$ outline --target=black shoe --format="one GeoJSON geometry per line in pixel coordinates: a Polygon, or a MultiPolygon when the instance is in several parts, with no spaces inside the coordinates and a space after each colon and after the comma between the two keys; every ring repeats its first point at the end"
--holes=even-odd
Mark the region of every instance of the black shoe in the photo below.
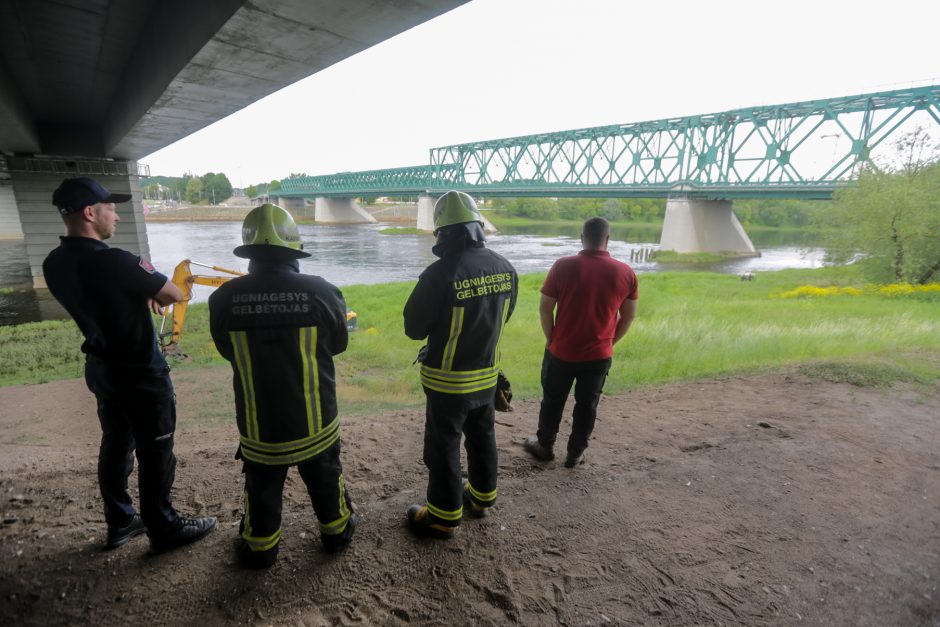
{"type": "Polygon", "coordinates": [[[449,526],[436,523],[431,521],[427,506],[413,505],[407,511],[407,517],[409,525],[412,531],[418,535],[433,537],[441,539],[449,539],[453,537],[458,526],[449,526]]]}
{"type": "Polygon", "coordinates": [[[150,535],[151,553],[160,553],[192,543],[204,537],[214,529],[217,521],[215,517],[189,518],[179,517],[168,532],[157,536],[150,535]]]}
{"type": "Polygon", "coordinates": [[[550,461],[554,459],[554,454],[551,448],[546,447],[540,444],[536,436],[530,436],[525,439],[523,445],[525,450],[535,458],[540,461],[550,461]]]}
{"type": "Polygon", "coordinates": [[[266,551],[253,551],[248,543],[243,540],[238,543],[237,553],[239,562],[242,567],[255,570],[268,568],[276,563],[279,549],[279,544],[266,551]]]}
{"type": "Polygon", "coordinates": [[[352,512],[347,521],[346,527],[342,533],[332,535],[320,533],[324,551],[328,553],[335,553],[345,548],[350,543],[358,523],[358,515],[352,512]]]}
{"type": "Polygon", "coordinates": [[[584,463],[585,461],[585,455],[583,451],[576,455],[569,453],[566,458],[564,465],[567,468],[573,468],[584,463]]]}
{"type": "Polygon", "coordinates": [[[130,522],[125,527],[108,527],[106,544],[105,545],[105,550],[111,550],[124,545],[132,538],[144,533],[146,529],[139,514],[134,514],[130,522]]]}
{"type": "Polygon", "coordinates": [[[478,504],[473,498],[470,492],[470,486],[468,482],[465,482],[463,488],[464,514],[474,518],[483,518],[488,517],[490,506],[483,506],[478,504]]]}

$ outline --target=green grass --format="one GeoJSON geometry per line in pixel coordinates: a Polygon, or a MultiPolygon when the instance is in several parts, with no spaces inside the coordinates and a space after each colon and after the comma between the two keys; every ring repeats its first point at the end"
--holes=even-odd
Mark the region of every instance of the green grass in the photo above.
{"type": "Polygon", "coordinates": [[[386,228],[379,231],[380,234],[390,235],[409,234],[423,234],[427,232],[414,227],[389,227],[391,228],[386,228]]]}
{"type": "MultiPolygon", "coordinates": [[[[662,273],[641,275],[638,316],[628,336],[616,347],[614,364],[605,389],[611,394],[634,387],[734,373],[759,371],[800,364],[806,374],[828,380],[867,385],[882,385],[896,380],[932,384],[940,379],[940,300],[864,296],[820,299],[771,299],[772,293],[802,285],[857,285],[863,283],[852,266],[759,273],[754,281],[742,282],[737,276],[712,273],[662,273]]],[[[374,411],[422,402],[417,367],[411,364],[422,343],[404,337],[401,311],[413,283],[343,287],[348,304],[359,314],[359,329],[351,334],[349,350],[336,358],[343,408],[374,411]]],[[[80,336],[72,323],[48,322],[0,328],[0,386],[81,376],[80,336]]],[[[503,340],[503,365],[518,398],[538,397],[540,365],[544,346],[537,309],[543,274],[521,276],[519,303],[503,340]]],[[[181,346],[191,359],[176,366],[178,377],[188,369],[221,364],[209,337],[206,305],[191,306],[181,346]]]]}

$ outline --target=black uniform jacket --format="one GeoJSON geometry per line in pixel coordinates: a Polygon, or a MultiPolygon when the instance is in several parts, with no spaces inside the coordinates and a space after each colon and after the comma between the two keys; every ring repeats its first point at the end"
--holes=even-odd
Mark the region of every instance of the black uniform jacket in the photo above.
{"type": "Polygon", "coordinates": [[[346,307],[341,291],[320,277],[300,274],[292,264],[251,261],[248,275],[234,279],[217,289],[209,298],[211,334],[218,350],[232,365],[241,453],[246,460],[268,465],[290,465],[308,460],[331,447],[339,438],[333,357],[347,348],[346,307]]]}
{"type": "Polygon", "coordinates": [[[504,325],[509,319],[515,306],[518,288],[518,277],[512,265],[500,255],[480,246],[452,252],[430,265],[421,275],[404,308],[405,333],[412,339],[427,339],[427,351],[422,360],[421,375],[422,384],[430,390],[448,394],[470,394],[491,388],[496,384],[500,360],[499,346],[504,325]]]}

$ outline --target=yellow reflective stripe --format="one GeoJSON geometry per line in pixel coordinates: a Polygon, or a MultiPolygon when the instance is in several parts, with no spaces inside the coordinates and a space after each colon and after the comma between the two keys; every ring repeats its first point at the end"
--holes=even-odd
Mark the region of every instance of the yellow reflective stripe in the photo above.
{"type": "Polygon", "coordinates": [[[236,367],[240,377],[244,397],[246,432],[248,436],[256,439],[260,437],[257,419],[257,410],[253,383],[250,354],[247,339],[247,331],[232,331],[229,333],[236,362],[236,367]]]}
{"type": "Polygon", "coordinates": [[[313,434],[322,428],[322,419],[319,398],[319,375],[316,357],[317,335],[317,326],[299,328],[300,351],[303,368],[303,386],[308,422],[309,433],[313,434]]]}
{"type": "Polygon", "coordinates": [[[332,522],[324,524],[319,522],[319,527],[322,532],[328,535],[337,535],[341,533],[345,530],[346,524],[350,516],[350,512],[347,506],[345,494],[345,485],[342,473],[338,478],[339,498],[339,509],[340,517],[332,522]]]}
{"type": "Polygon", "coordinates": [[[481,492],[474,489],[472,485],[471,486],[468,481],[469,490],[470,494],[477,500],[481,502],[489,502],[495,500],[497,496],[497,490],[495,489],[490,492],[481,492]]]}
{"type": "Polygon", "coordinates": [[[498,367],[493,366],[482,369],[469,371],[448,371],[437,369],[422,365],[421,370],[422,375],[427,377],[456,383],[477,380],[492,376],[498,373],[498,367]]]}
{"type": "Polygon", "coordinates": [[[458,337],[462,329],[462,325],[464,314],[464,308],[455,306],[452,310],[452,317],[450,329],[450,334],[446,344],[442,360],[442,369],[448,371],[452,369],[455,355],[458,337]]]}
{"type": "Polygon", "coordinates": [[[290,465],[306,461],[312,458],[328,449],[339,440],[339,431],[332,431],[332,436],[321,442],[309,448],[303,450],[290,453],[270,455],[252,450],[243,446],[242,449],[242,456],[247,460],[268,465],[290,465]]]}
{"type": "Polygon", "coordinates": [[[498,367],[501,361],[501,351],[500,349],[503,332],[507,319],[510,302],[508,297],[504,300],[503,313],[500,322],[500,327],[494,355],[494,367],[498,367]]]}
{"type": "Polygon", "coordinates": [[[249,511],[249,500],[247,490],[243,494],[243,501],[245,512],[243,523],[242,537],[246,542],[252,551],[266,551],[271,549],[278,544],[281,534],[280,528],[272,536],[262,537],[257,537],[252,534],[249,511]]]}
{"type": "Polygon", "coordinates": [[[273,443],[264,442],[243,436],[239,436],[241,444],[263,452],[273,453],[286,452],[297,449],[305,448],[331,436],[339,428],[339,418],[336,418],[326,429],[317,433],[312,436],[298,440],[285,442],[273,443]]]}
{"type": "Polygon", "coordinates": [[[456,510],[450,511],[443,510],[434,506],[429,501],[427,504],[428,512],[441,519],[451,521],[459,521],[462,517],[463,510],[462,506],[456,510]]]}
{"type": "Polygon", "coordinates": [[[428,388],[438,392],[456,394],[467,394],[488,389],[494,387],[497,381],[497,376],[494,375],[484,380],[461,383],[450,383],[426,377],[422,375],[421,380],[423,385],[428,388]]]}

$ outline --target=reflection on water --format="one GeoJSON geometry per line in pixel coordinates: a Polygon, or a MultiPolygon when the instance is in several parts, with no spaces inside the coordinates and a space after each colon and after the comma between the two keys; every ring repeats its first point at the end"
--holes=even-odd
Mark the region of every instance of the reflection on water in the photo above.
{"type": "MultiPolygon", "coordinates": [[[[426,266],[436,259],[430,250],[435,238],[430,235],[383,235],[379,233],[386,225],[300,225],[301,238],[311,257],[300,261],[303,272],[322,276],[337,285],[368,284],[414,280],[426,266]]],[[[237,222],[147,223],[152,263],[161,272],[169,276],[178,262],[186,259],[243,271],[247,270],[247,261],[234,256],[231,250],[241,242],[241,225],[237,222]]],[[[638,273],[686,269],[735,273],[749,271],[819,267],[823,261],[823,249],[812,247],[803,232],[757,231],[750,234],[755,245],[762,253],[761,257],[732,259],[712,264],[671,264],[664,269],[653,261],[631,263],[638,273]]],[[[545,272],[558,257],[577,253],[581,249],[578,225],[534,225],[505,228],[501,233],[488,236],[488,246],[508,259],[520,273],[545,272]]],[[[0,241],[0,320],[0,324],[13,324],[42,319],[57,319],[66,316],[46,290],[35,291],[29,288],[31,282],[23,241],[0,241]]],[[[633,250],[658,248],[660,228],[613,225],[609,250],[614,257],[629,262],[633,250]]],[[[204,302],[213,288],[196,286],[193,302],[204,302]]]]}

